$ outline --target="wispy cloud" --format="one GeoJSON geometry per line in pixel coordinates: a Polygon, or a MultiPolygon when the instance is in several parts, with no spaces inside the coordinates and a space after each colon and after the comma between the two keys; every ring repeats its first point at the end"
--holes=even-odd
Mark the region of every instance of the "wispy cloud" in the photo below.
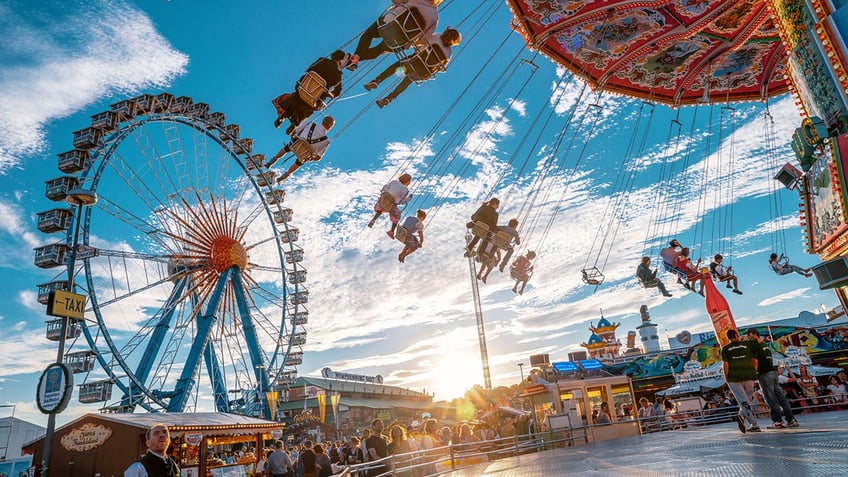
{"type": "Polygon", "coordinates": [[[166,86],[185,71],[188,56],[174,49],[157,31],[151,20],[141,11],[122,1],[97,0],[93,2],[65,4],[52,10],[51,16],[41,15],[44,1],[16,7],[0,5],[0,28],[11,41],[5,41],[0,48],[0,130],[0,173],[21,164],[25,158],[47,150],[44,127],[46,122],[67,116],[94,102],[117,94],[131,95],[145,88],[166,86]],[[65,12],[60,16],[54,16],[55,12],[65,12]]]}

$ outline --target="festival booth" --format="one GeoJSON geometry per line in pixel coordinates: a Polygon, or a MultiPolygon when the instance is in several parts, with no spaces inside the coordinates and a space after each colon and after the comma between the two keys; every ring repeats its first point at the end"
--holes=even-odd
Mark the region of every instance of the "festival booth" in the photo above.
{"type": "Polygon", "coordinates": [[[538,422],[546,422],[551,430],[568,430],[572,437],[585,432],[585,442],[596,442],[624,437],[640,435],[640,428],[637,420],[630,416],[622,416],[616,411],[623,405],[632,405],[635,400],[630,378],[626,376],[597,376],[580,379],[567,379],[559,380],[555,383],[542,383],[526,388],[524,396],[533,404],[534,414],[538,422]],[[592,422],[592,410],[597,410],[604,401],[612,411],[610,424],[599,425],[592,422]]]}
{"type": "MultiPolygon", "coordinates": [[[[123,475],[126,468],[146,452],[145,435],[148,428],[155,423],[164,423],[170,430],[173,450],[171,454],[179,463],[183,477],[230,476],[237,477],[253,475],[256,461],[254,450],[263,448],[263,441],[282,437],[283,424],[234,414],[218,413],[152,413],[148,414],[87,414],[55,430],[50,466],[50,475],[61,475],[66,477],[115,476],[123,475]],[[228,464],[207,458],[209,451],[219,446],[228,448],[240,445],[245,452],[238,464],[228,464]]],[[[23,445],[23,453],[33,454],[33,461],[38,468],[42,459],[44,437],[23,445]]]]}

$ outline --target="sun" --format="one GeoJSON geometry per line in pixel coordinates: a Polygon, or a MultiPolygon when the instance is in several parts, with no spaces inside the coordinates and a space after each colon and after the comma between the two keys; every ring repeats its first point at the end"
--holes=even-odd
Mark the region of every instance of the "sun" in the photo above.
{"type": "Polygon", "coordinates": [[[459,397],[463,397],[466,391],[472,388],[475,384],[483,386],[484,382],[480,354],[469,350],[445,348],[441,354],[442,357],[435,368],[438,374],[433,376],[432,389],[439,400],[448,400],[459,397]]]}

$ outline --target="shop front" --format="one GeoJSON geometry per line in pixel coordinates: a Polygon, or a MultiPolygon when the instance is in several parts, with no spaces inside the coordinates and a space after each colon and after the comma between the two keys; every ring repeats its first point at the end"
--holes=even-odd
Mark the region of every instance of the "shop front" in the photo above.
{"type": "MultiPolygon", "coordinates": [[[[182,476],[188,477],[225,476],[241,477],[253,475],[257,456],[266,443],[283,436],[283,424],[240,415],[221,413],[156,413],[152,414],[87,414],[56,430],[50,464],[51,475],[62,475],[67,477],[114,476],[123,475],[125,469],[146,452],[145,433],[152,424],[162,423],[169,427],[172,442],[170,455],[179,462],[182,476]]],[[[45,439],[41,438],[24,445],[22,452],[33,455],[33,463],[41,463],[45,439]]]]}

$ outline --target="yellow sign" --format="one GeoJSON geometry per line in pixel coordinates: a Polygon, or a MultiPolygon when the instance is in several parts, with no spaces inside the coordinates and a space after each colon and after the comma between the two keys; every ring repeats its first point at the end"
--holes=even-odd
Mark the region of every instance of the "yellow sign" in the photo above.
{"type": "Polygon", "coordinates": [[[58,289],[51,292],[51,296],[47,308],[47,315],[64,317],[81,320],[84,318],[84,312],[86,300],[86,295],[72,293],[58,289]]]}

